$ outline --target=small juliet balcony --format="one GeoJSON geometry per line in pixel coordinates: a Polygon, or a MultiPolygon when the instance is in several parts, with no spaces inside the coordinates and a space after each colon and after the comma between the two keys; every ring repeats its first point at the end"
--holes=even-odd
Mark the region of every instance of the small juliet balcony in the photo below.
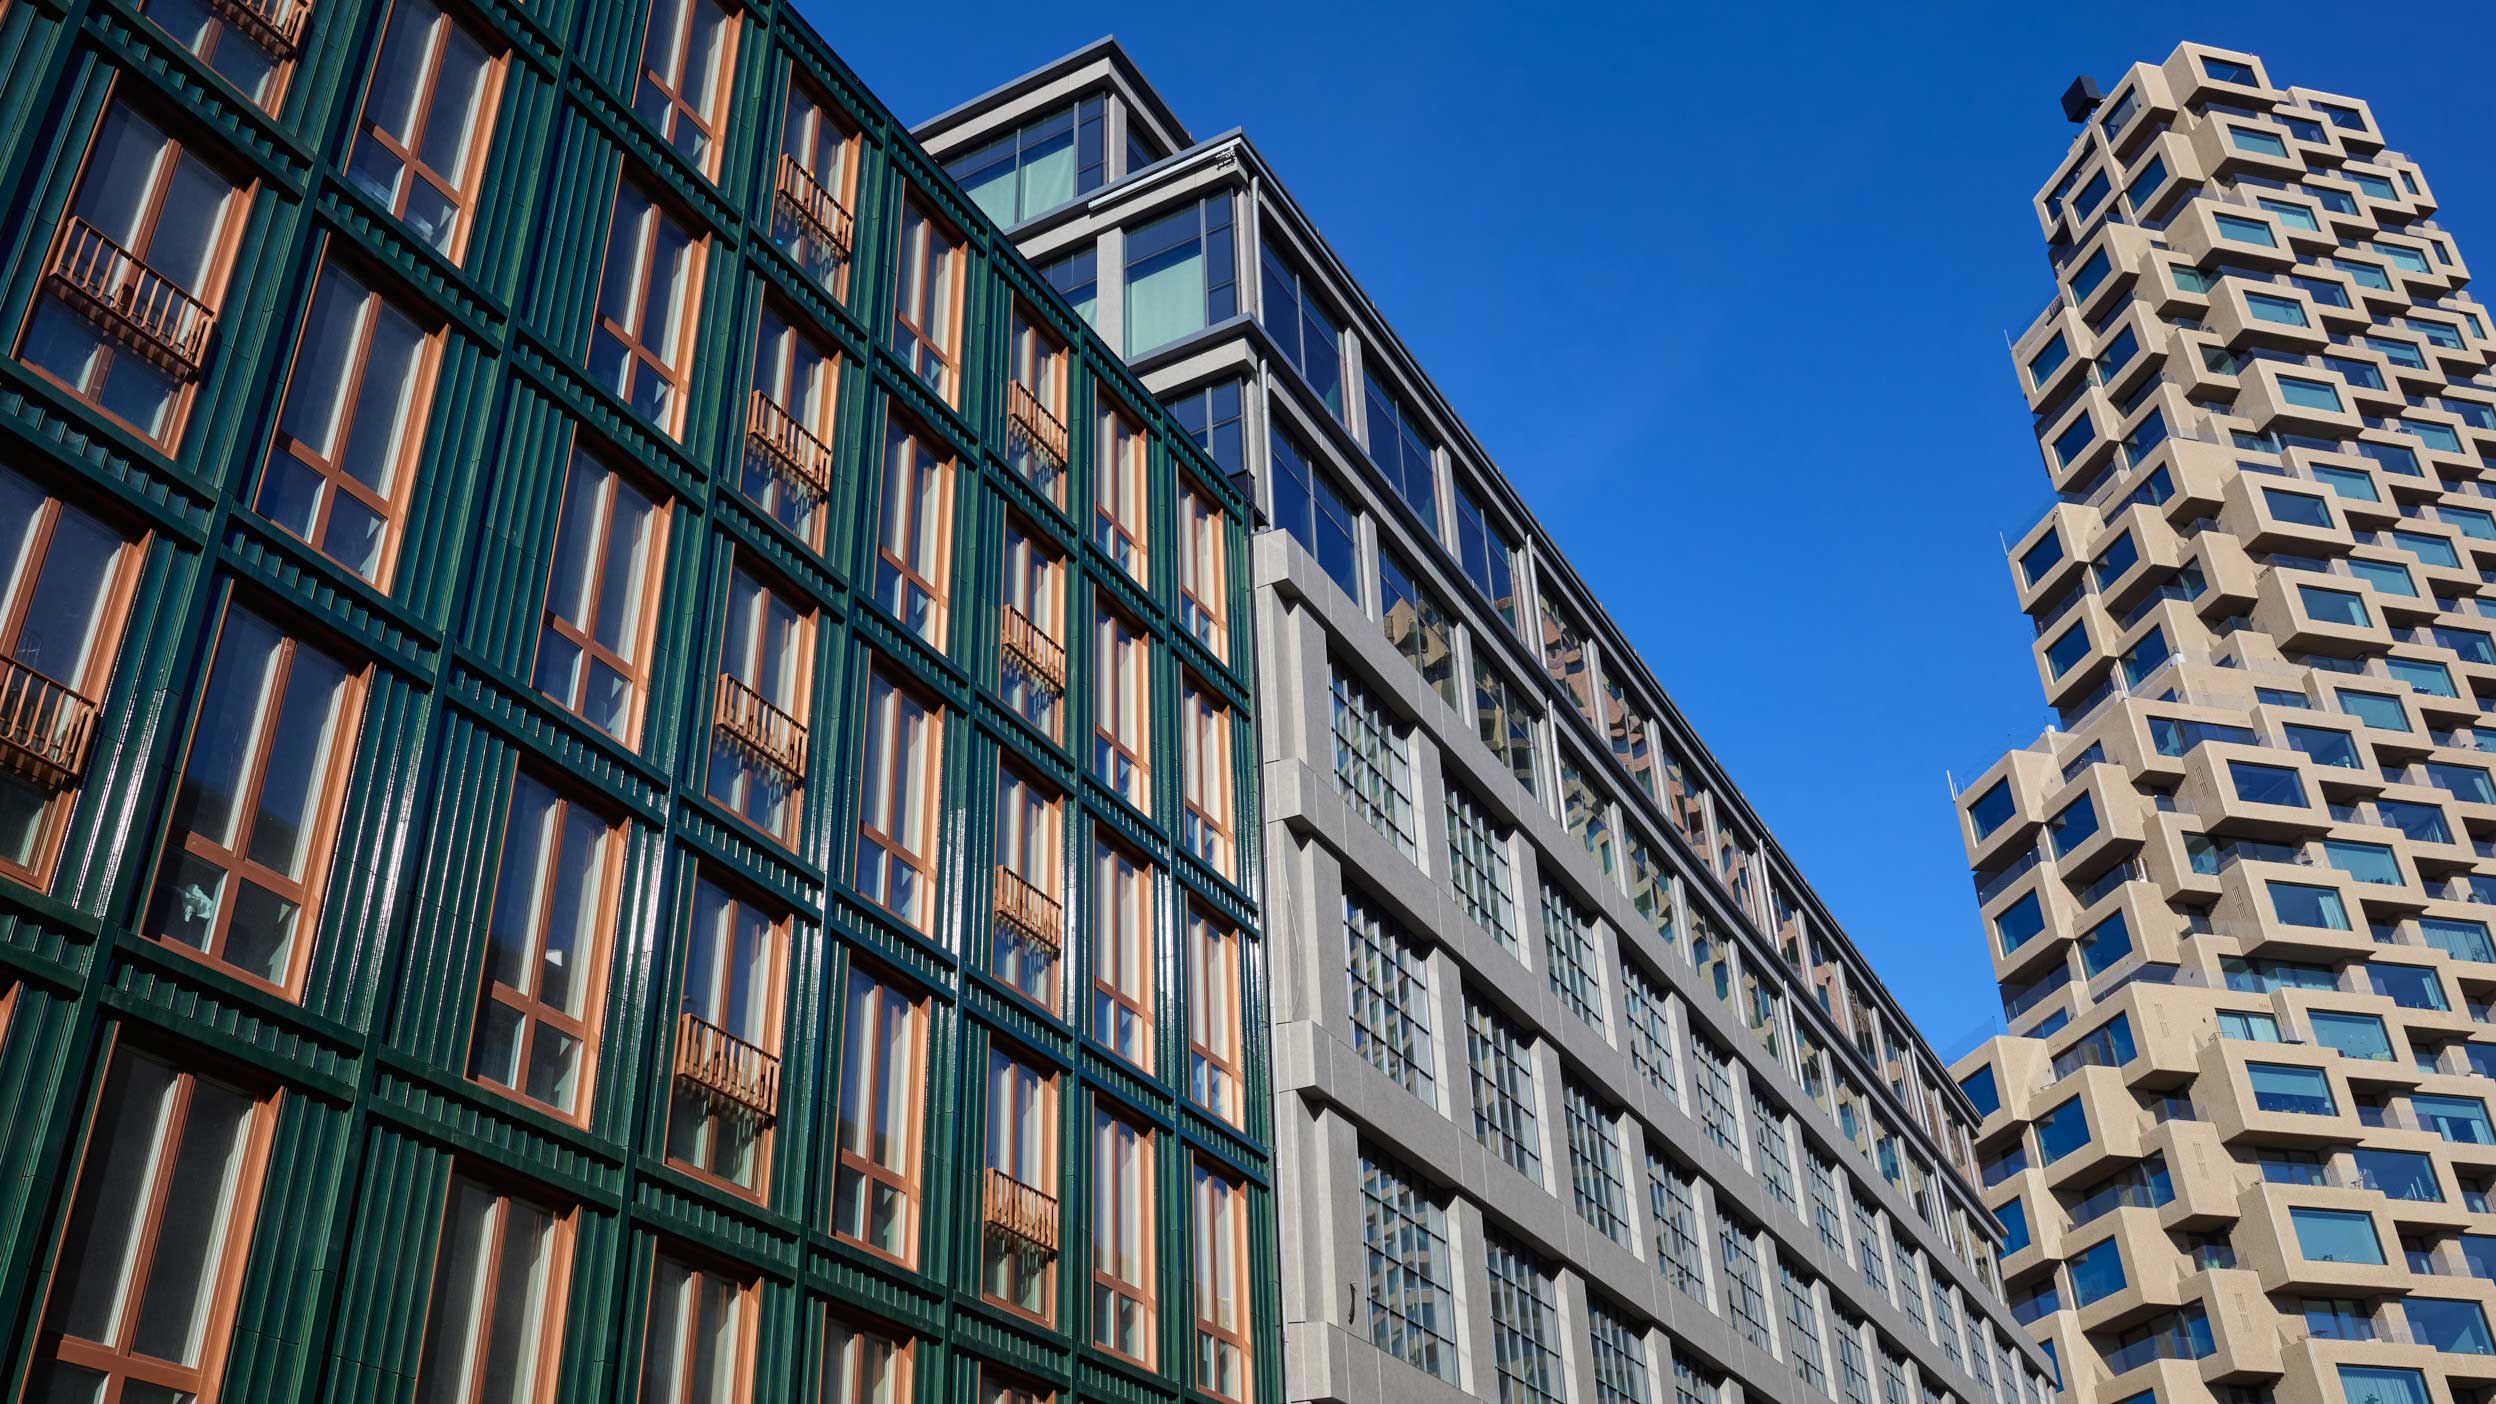
{"type": "Polygon", "coordinates": [[[73,216],[64,224],[50,260],[48,276],[65,301],[92,319],[109,335],[161,369],[187,379],[200,371],[216,315],[196,298],[84,220],[73,216]]]}
{"type": "Polygon", "coordinates": [[[833,259],[846,262],[852,254],[853,216],[830,191],[824,188],[797,158],[784,152],[780,158],[776,184],[776,200],[810,235],[822,241],[833,259]]]}
{"type": "Polygon", "coordinates": [[[1059,1200],[993,1167],[986,1170],[983,1218],[987,1230],[1018,1242],[1038,1253],[1053,1256],[1059,1251],[1059,1200]]]}
{"type": "Polygon", "coordinates": [[[1006,661],[1015,665],[1033,681],[1056,693],[1064,693],[1066,678],[1066,654],[1063,646],[1050,636],[1015,605],[1001,605],[1000,644],[1006,661]]]}
{"type": "Polygon", "coordinates": [[[779,1058],[688,1011],[680,1015],[674,1070],[676,1078],[713,1103],[742,1111],[764,1125],[776,1122],[779,1058]]]}
{"type": "Polygon", "coordinates": [[[993,910],[995,918],[1033,946],[1053,958],[1060,952],[1064,922],[1063,907],[1058,901],[1009,867],[999,866],[996,870],[993,910]]]}
{"type": "Polygon", "coordinates": [[[1068,464],[1069,444],[1067,427],[1038,397],[1033,391],[1019,380],[1008,380],[1008,413],[1011,432],[1054,469],[1062,469],[1068,464]]]}
{"type": "Polygon", "coordinates": [[[308,22],[312,7],[308,0],[209,0],[209,7],[229,24],[282,61],[296,57],[300,50],[302,33],[308,22]]]}
{"type": "Polygon", "coordinates": [[[714,724],[720,738],[760,764],[780,773],[792,786],[802,781],[805,770],[808,734],[807,727],[735,676],[723,674],[718,679],[714,724]]]}
{"type": "Polygon", "coordinates": [[[89,757],[98,710],[97,703],[11,658],[0,656],[0,764],[47,788],[62,789],[79,780],[89,757]]]}
{"type": "Polygon", "coordinates": [[[749,446],[781,477],[793,487],[819,501],[829,495],[834,463],[833,450],[760,388],[751,391],[747,435],[749,446]]]}

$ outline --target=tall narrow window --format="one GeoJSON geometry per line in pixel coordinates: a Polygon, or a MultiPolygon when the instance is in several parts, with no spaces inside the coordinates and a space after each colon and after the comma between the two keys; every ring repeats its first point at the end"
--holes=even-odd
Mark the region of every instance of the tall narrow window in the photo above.
{"type": "Polygon", "coordinates": [[[1103,836],[1095,840],[1095,862],[1092,1037],[1142,1070],[1152,1071],[1153,907],[1150,869],[1103,836]]]}
{"type": "Polygon", "coordinates": [[[716,174],[718,151],[728,95],[733,83],[738,20],[715,0],[652,0],[645,31],[635,111],[681,154],[707,174],[716,174]]]}
{"type": "Polygon", "coordinates": [[[1338,661],[1331,666],[1331,710],[1336,788],[1354,812],[1409,857],[1415,855],[1417,846],[1410,766],[1399,727],[1381,699],[1338,661]]]}
{"type": "Polygon", "coordinates": [[[1451,879],[1462,910],[1513,951],[1519,945],[1513,916],[1514,902],[1507,836],[1486,810],[1457,784],[1448,786],[1446,810],[1451,879]]]}
{"type": "Polygon", "coordinates": [[[1376,1067],[1427,1104],[1436,1105],[1435,1059],[1431,1037],[1427,953],[1352,893],[1344,896],[1344,922],[1348,951],[1349,1006],[1354,1046],[1376,1067]]]}
{"type": "Polygon", "coordinates": [[[1643,1333],[1627,1321],[1602,1308],[1590,1306],[1589,1334],[1594,1362],[1596,1404],[1647,1404],[1652,1397],[1644,1358],[1643,1333]]]}
{"type": "Polygon", "coordinates": [[[1377,616],[1387,640],[1451,708],[1459,703],[1455,645],[1456,629],[1439,594],[1416,577],[1411,569],[1395,552],[1382,545],[1376,555],[1379,583],[1377,616]]]}
{"type": "Polygon", "coordinates": [[[1007,516],[1003,531],[1004,600],[1001,605],[1000,689],[1007,704],[1054,740],[1059,738],[1067,674],[1064,595],[1066,563],[1042,535],[1017,516],[1007,516]]]}
{"type": "Polygon", "coordinates": [[[532,1101],[571,1121],[585,1120],[596,1059],[606,957],[617,920],[622,841],[612,824],[523,771],[516,775],[489,919],[482,988],[468,1062],[469,1074],[532,1101]]]}
{"type": "Polygon", "coordinates": [[[1532,709],[1521,701],[1522,690],[1477,653],[1474,668],[1478,732],[1485,743],[1529,794],[1538,792],[1535,756],[1535,716],[1532,709]]]}
{"type": "Polygon", "coordinates": [[[1200,1160],[1194,1164],[1194,1236],[1193,1293],[1195,1305],[1196,1386],[1207,1395],[1244,1404],[1248,1400],[1251,1351],[1248,1330],[1247,1187],[1200,1160]]]}
{"type": "Polygon", "coordinates": [[[471,31],[432,0],[395,0],[348,164],[348,179],[406,223],[423,242],[456,262],[463,253],[491,139],[502,64],[471,31]]]}
{"type": "Polygon", "coordinates": [[[335,837],[336,807],[351,754],[361,683],[342,663],[240,606],[229,606],[218,637],[190,747],[173,800],[170,830],[150,905],[146,930],[292,998],[305,970],[326,860],[335,837]]]}
{"type": "Polygon", "coordinates": [[[1095,1108],[1092,1171],[1094,1188],[1092,1261],[1093,1273],[1090,1296],[1091,1340],[1098,1347],[1150,1367],[1153,1362],[1155,1291],[1154,1247],[1156,1218],[1153,1135],[1102,1107],[1095,1108]]]}
{"type": "Polygon", "coordinates": [[[672,437],[682,437],[690,353],[699,301],[704,245],[673,212],[656,202],[640,185],[628,178],[618,183],[588,358],[589,377],[672,437]]]}
{"type": "Polygon", "coordinates": [[[1367,1301],[1373,1345],[1438,1378],[1454,1383],[1458,1367],[1453,1261],[1445,1212],[1414,1174],[1363,1146],[1361,1157],[1364,1235],[1367,1258],[1367,1301]]]}
{"type": "Polygon", "coordinates": [[[1628,1198],[1618,1145],[1615,1114],[1572,1079],[1563,1082],[1563,1110],[1574,1205],[1579,1215],[1607,1236],[1625,1247],[1629,1245],[1628,1198]]]}
{"type": "Polygon", "coordinates": [[[1069,459],[1067,391],[1067,346],[1018,301],[1009,330],[1008,429],[1008,463],[1046,497],[1063,507],[1063,478],[1069,459]]]}
{"type": "Polygon", "coordinates": [[[430,391],[434,339],[399,308],[334,263],[323,266],[301,338],[257,501],[260,512],[370,582],[386,588],[391,575],[430,391]]]}
{"type": "Polygon", "coordinates": [[[991,972],[1051,1013],[1058,1010],[1058,967],[1064,939],[1065,917],[1061,852],[1063,822],[1058,798],[1012,767],[999,767],[996,849],[997,867],[991,972]]]}
{"type": "Polygon", "coordinates": [[[933,441],[896,418],[888,428],[882,477],[875,593],[877,601],[906,627],[936,647],[944,647],[949,577],[954,463],[933,441]]]}
{"type": "Polygon", "coordinates": [[[1469,998],[1466,1003],[1466,1033],[1476,1139],[1519,1173],[1536,1182],[1542,1181],[1541,1154],[1532,1054],[1527,1038],[1504,1018],[1469,998]]]}
{"type": "Polygon", "coordinates": [[[904,201],[901,225],[893,347],[915,374],[948,403],[958,400],[960,384],[960,329],[965,243],[961,236],[934,218],[915,198],[904,201]]]}
{"type": "Polygon", "coordinates": [[[276,113],[312,7],[310,0],[268,0],[246,5],[221,5],[194,0],[145,0],[141,10],[266,112],[276,113]]]}
{"type": "Polygon", "coordinates": [[[1559,1322],[1551,1276],[1526,1253],[1495,1237],[1485,1240],[1498,1386],[1497,1397],[1502,1404],[1562,1404],[1565,1392],[1564,1367],[1559,1352],[1559,1322]]]}
{"type": "Polygon", "coordinates": [[[520,1196],[499,1193],[455,1172],[451,1180],[443,1233],[435,1255],[416,1398],[426,1404],[534,1404],[552,1397],[560,1360],[570,1234],[569,1219],[520,1196]]]}
{"type": "Polygon", "coordinates": [[[839,358],[815,337],[799,329],[774,301],[763,305],[738,483],[741,491],[762,510],[816,549],[822,549],[823,509],[836,469],[833,441],[839,358]]]}
{"type": "Polygon", "coordinates": [[[1094,540],[1126,574],[1140,582],[1146,578],[1146,515],[1148,508],[1148,441],[1141,427],[1122,409],[1105,405],[1100,414],[1100,446],[1095,465],[1095,506],[1093,529],[1094,540]]]}
{"type": "Polygon", "coordinates": [[[1338,420],[1344,417],[1340,324],[1319,302],[1320,295],[1309,279],[1267,243],[1261,251],[1261,322],[1282,351],[1283,359],[1299,371],[1314,394],[1338,420]]]}
{"type": "Polygon", "coordinates": [[[985,1180],[983,1190],[982,1292],[988,1298],[1047,1324],[1054,1317],[1060,1225],[1056,1078],[993,1046],[989,1055],[989,1098],[985,1180]]]}
{"type": "Polygon", "coordinates": [[[249,201],[238,184],[149,120],[117,101],[105,110],[46,266],[47,275],[18,352],[29,366],[158,447],[169,451],[178,438],[190,394],[205,365],[216,309],[249,201]]]}
{"type": "Polygon", "coordinates": [[[629,746],[637,740],[648,685],[647,662],[656,615],[658,578],[668,523],[667,507],[607,465],[576,448],[568,468],[549,583],[547,607],[534,667],[535,685],[583,719],[629,746]]]}
{"type": "Polygon", "coordinates": [[[1182,845],[1226,877],[1236,875],[1236,853],[1231,711],[1211,698],[1201,686],[1191,680],[1182,686],[1182,772],[1185,807],[1182,828],[1182,845]]]}
{"type": "Polygon", "coordinates": [[[10,568],[0,579],[0,872],[35,887],[45,886],[61,837],[62,827],[93,750],[100,700],[114,668],[123,624],[122,600],[137,568],[140,553],[117,530],[7,467],[0,467],[0,557],[10,568]]]}
{"type": "Polygon", "coordinates": [[[642,1404],[725,1404],[747,1398],[752,1384],[756,1284],[734,1278],[715,1267],[701,1266],[664,1249],[656,1251],[644,1344],[639,1399],[642,1404]]]}
{"type": "Polygon", "coordinates": [[[839,1114],[839,1148],[832,1217],[834,1234],[906,1265],[916,1262],[927,1035],[925,1003],[866,970],[854,966],[849,973],[839,1114]]]}
{"type": "Polygon", "coordinates": [[[741,565],[731,571],[715,698],[707,793],[757,827],[787,843],[794,841],[808,763],[811,680],[814,674],[812,610],[795,604],[785,591],[759,579],[741,565]]]}
{"type": "Polygon", "coordinates": [[[766,1187],[770,1133],[777,1116],[783,971],[787,965],[785,923],[703,878],[696,881],[684,951],[675,1043],[675,1084],[668,1116],[666,1149],[671,1162],[758,1198],[766,1187]]]}
{"type": "Polygon", "coordinates": [[[1276,425],[1269,436],[1273,472],[1269,475],[1273,522],[1291,534],[1315,559],[1319,567],[1358,605],[1364,598],[1361,579],[1358,513],[1348,504],[1330,472],[1313,461],[1310,451],[1276,425]]]}
{"type": "Polygon", "coordinates": [[[1506,530],[1480,504],[1472,490],[1459,483],[1455,491],[1458,553],[1464,572],[1499,616],[1513,628],[1519,627],[1513,561],[1518,548],[1506,530]]]}
{"type": "Polygon", "coordinates": [[[1241,1023],[1242,939],[1237,931],[1193,909],[1188,914],[1189,1085],[1191,1098],[1206,1111],[1236,1126],[1244,1123],[1241,1023]]]}
{"type": "Polygon", "coordinates": [[[902,1404],[912,1398],[913,1352],[908,1338],[849,1320],[825,1309],[823,1371],[815,1397],[817,1404],[902,1404]]]}
{"type": "Polygon", "coordinates": [[[858,143],[857,130],[838,109],[803,81],[792,81],[784,113],[781,150],[776,175],[772,238],[804,271],[837,299],[843,298],[854,235],[853,209],[858,143]]]}
{"type": "Polygon", "coordinates": [[[1227,516],[1208,493],[1193,485],[1183,483],[1178,494],[1180,541],[1180,621],[1184,628],[1218,657],[1228,657],[1228,604],[1229,596],[1227,516]]]}
{"type": "Polygon", "coordinates": [[[1140,808],[1149,808],[1150,643],[1142,628],[1104,607],[1097,613],[1096,722],[1093,749],[1093,772],[1110,790],[1140,808]]]}
{"type": "Polygon", "coordinates": [[[938,784],[943,713],[878,670],[869,674],[860,797],[857,887],[860,894],[914,927],[927,931],[933,919],[938,808],[935,793],[938,784]]]}
{"type": "Polygon", "coordinates": [[[257,1210],[276,1104],[127,1046],[116,1051],[98,1104],[45,1313],[29,1397],[48,1399],[184,1399],[212,1391],[220,1379],[243,1263],[257,1210]]]}

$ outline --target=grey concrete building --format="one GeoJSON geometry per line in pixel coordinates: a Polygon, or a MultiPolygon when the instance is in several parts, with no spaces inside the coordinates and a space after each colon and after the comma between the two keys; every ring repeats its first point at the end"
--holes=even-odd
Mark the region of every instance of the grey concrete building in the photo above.
{"type": "MultiPolygon", "coordinates": [[[[916,134],[1260,506],[1269,527],[1250,538],[1253,621],[1198,617],[1204,629],[1254,628],[1265,764],[1243,834],[1265,872],[1287,1380],[1268,1400],[1732,1404],[1733,1398],[1854,1404],[2043,1404],[2048,1365],[1999,1300],[1996,1229],[1972,1186],[1973,1109],[1494,464],[1245,134],[1193,138],[1114,41],[1100,41],[919,126],[916,134]]],[[[1145,527],[1169,507],[1128,497],[1108,472],[1091,520],[1101,546],[1209,581],[1231,565],[1162,552],[1145,527]]],[[[1044,453],[1117,455],[1118,424],[1067,424],[1041,342],[1016,413],[1044,453]]]]}

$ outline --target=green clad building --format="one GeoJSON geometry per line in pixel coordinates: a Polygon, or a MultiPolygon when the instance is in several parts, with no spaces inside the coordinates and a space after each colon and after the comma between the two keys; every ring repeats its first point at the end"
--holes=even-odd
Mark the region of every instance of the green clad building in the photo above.
{"type": "Polygon", "coordinates": [[[1281,1404],[1244,498],[793,11],[769,0],[0,0],[0,1014],[0,1393],[50,1401],[874,1401],[878,1404],[1281,1404]]]}

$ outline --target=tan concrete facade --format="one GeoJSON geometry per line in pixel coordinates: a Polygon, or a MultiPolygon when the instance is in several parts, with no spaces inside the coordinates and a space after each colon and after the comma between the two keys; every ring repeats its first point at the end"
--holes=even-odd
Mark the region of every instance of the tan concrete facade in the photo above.
{"type": "Polygon", "coordinates": [[[2047,1369],[1995,1291],[1993,1230],[1972,1182],[1974,1110],[1524,505],[1246,136],[1190,137],[1114,43],[1103,41],[920,126],[917,133],[979,200],[1012,211],[1014,239],[1249,491],[1270,523],[1250,544],[1266,766],[1256,804],[1268,901],[1288,1400],[1373,1404],[1481,1399],[1556,1404],[2045,1404],[2047,1369]]]}
{"type": "Polygon", "coordinates": [[[2035,204],[2056,270],[2055,295],[2013,347],[2057,501],[2009,553],[2055,726],[1960,789],[1959,816],[2010,1030],[1953,1069],[1979,1110],[1979,1178],[2010,1235],[2001,1274],[2014,1310],[2055,1354],[2073,1404],[2480,1404],[2496,1386],[2495,1292],[2496,1080],[2496,724],[2484,715],[2496,683],[2496,492],[2481,475],[2496,442],[2496,342],[2423,173],[2385,141],[2364,101],[2275,83],[2256,56],[2189,44],[2110,83],[2035,204]]]}

